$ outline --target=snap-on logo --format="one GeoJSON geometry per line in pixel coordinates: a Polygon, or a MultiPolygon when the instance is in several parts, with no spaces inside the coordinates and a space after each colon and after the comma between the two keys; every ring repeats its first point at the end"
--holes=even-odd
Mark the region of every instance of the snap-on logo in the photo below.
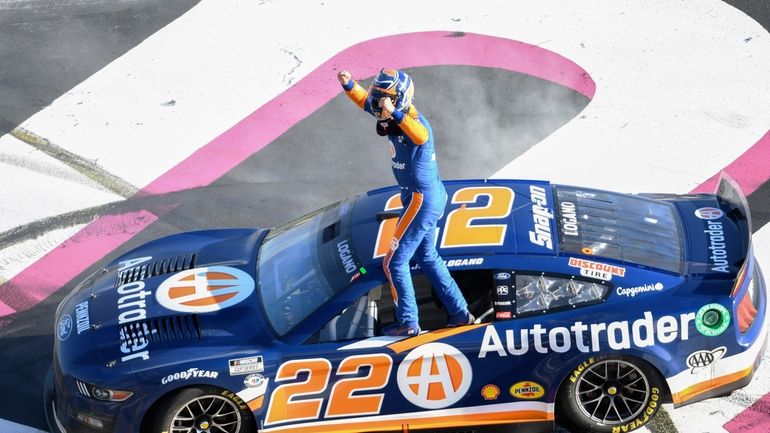
{"type": "Polygon", "coordinates": [[[224,266],[213,266],[184,271],[176,274],[165,280],[158,288],[156,292],[156,299],[164,307],[175,311],[197,313],[202,313],[216,311],[238,304],[249,296],[254,291],[255,285],[254,281],[250,275],[238,269],[224,266]]]}

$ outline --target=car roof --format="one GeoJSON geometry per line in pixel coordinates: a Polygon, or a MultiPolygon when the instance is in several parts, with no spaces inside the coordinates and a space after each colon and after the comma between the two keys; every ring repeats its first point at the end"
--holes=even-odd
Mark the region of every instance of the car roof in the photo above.
{"type": "MultiPolygon", "coordinates": [[[[539,255],[554,256],[558,243],[554,218],[554,196],[549,182],[533,180],[482,180],[444,181],[448,198],[444,214],[438,223],[439,231],[436,245],[442,257],[497,254],[539,255]],[[453,232],[462,232],[464,226],[485,228],[487,236],[491,233],[494,241],[478,241],[477,232],[468,232],[467,242],[446,237],[446,224],[451,218],[450,226],[460,229],[453,232]],[[470,214],[471,220],[451,213],[464,204],[468,208],[479,208],[470,214]]],[[[354,206],[351,226],[353,242],[362,265],[372,265],[381,260],[383,249],[391,244],[386,233],[388,224],[395,225],[400,209],[400,189],[396,186],[371,191],[358,197],[354,206]]]]}

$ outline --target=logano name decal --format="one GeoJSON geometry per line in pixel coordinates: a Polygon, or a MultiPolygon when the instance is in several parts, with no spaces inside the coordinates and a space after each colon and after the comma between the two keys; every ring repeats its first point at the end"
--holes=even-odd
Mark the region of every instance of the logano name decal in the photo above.
{"type": "Polygon", "coordinates": [[[578,224],[576,207],[574,203],[566,201],[560,201],[561,221],[561,231],[564,236],[578,236],[578,224]]]}
{"type": "Polygon", "coordinates": [[[358,268],[355,263],[353,257],[350,247],[347,240],[343,240],[337,244],[337,248],[341,262],[347,274],[351,274],[355,272],[358,268]]]}
{"type": "Polygon", "coordinates": [[[544,188],[533,185],[530,188],[531,199],[533,203],[532,208],[532,213],[534,225],[534,230],[529,230],[529,238],[532,243],[553,250],[553,245],[551,229],[551,222],[554,216],[548,206],[547,194],[544,188]]]}
{"type": "Polygon", "coordinates": [[[512,330],[506,330],[502,337],[493,324],[486,327],[478,358],[485,358],[489,353],[504,357],[509,355],[520,356],[533,350],[544,355],[550,352],[565,353],[574,347],[582,353],[604,352],[608,349],[615,350],[629,349],[633,346],[639,348],[686,340],[690,339],[689,324],[697,318],[695,313],[682,314],[677,317],[665,315],[655,319],[650,311],[643,312],[643,317],[633,321],[618,321],[607,323],[586,324],[580,321],[574,323],[568,327],[556,327],[549,329],[537,323],[530,329],[520,329],[518,335],[512,330]],[[608,348],[601,345],[605,341],[608,348]],[[531,339],[534,347],[529,346],[531,339]]]}

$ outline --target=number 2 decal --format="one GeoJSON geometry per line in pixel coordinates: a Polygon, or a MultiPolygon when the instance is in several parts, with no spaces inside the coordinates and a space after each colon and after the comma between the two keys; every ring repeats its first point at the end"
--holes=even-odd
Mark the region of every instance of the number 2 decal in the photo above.
{"type": "MultiPolygon", "coordinates": [[[[361,395],[357,393],[382,389],[388,384],[393,362],[389,355],[381,354],[351,356],[341,361],[337,369],[336,376],[346,376],[335,383],[330,393],[325,418],[367,415],[379,413],[385,393],[376,393],[361,395]],[[367,368],[369,372],[364,376],[354,376],[367,368]]],[[[306,380],[279,385],[272,393],[265,421],[265,425],[291,421],[300,421],[320,418],[323,397],[295,400],[299,397],[319,396],[326,391],[331,377],[331,363],[327,360],[322,358],[287,361],[279,368],[275,378],[276,383],[297,379],[300,373],[307,373],[306,380]]]]}
{"type": "Polygon", "coordinates": [[[294,401],[295,397],[299,397],[320,394],[326,390],[331,371],[331,363],[325,359],[313,359],[297,360],[289,361],[281,365],[276,374],[275,381],[280,382],[288,380],[297,379],[298,375],[303,372],[308,374],[306,380],[301,382],[295,382],[278,386],[271,395],[271,399],[266,418],[266,424],[281,422],[290,420],[294,421],[315,419],[319,417],[323,399],[319,398],[294,401]]]}
{"type": "MultiPolygon", "coordinates": [[[[455,192],[451,200],[451,204],[462,204],[459,208],[452,210],[447,216],[440,245],[441,248],[453,248],[477,246],[494,246],[503,244],[507,230],[507,223],[493,224],[483,224],[484,220],[505,218],[510,215],[515,195],[513,189],[497,186],[478,186],[463,188],[455,192]],[[482,196],[488,197],[488,203],[484,206],[474,206],[468,207],[467,205],[477,203],[482,196]]],[[[381,222],[379,229],[373,259],[385,256],[388,251],[397,223],[396,217],[381,222]]],[[[394,211],[402,208],[399,193],[389,198],[386,203],[384,211],[394,211]]]]}
{"type": "Polygon", "coordinates": [[[508,224],[485,224],[471,225],[475,221],[504,218],[510,215],[514,199],[514,193],[510,188],[494,186],[486,187],[470,187],[461,189],[455,192],[452,198],[451,204],[462,204],[463,206],[450,212],[447,217],[440,248],[450,248],[476,246],[494,246],[503,244],[508,224]],[[476,203],[481,196],[487,196],[489,200],[487,205],[482,207],[466,207],[465,204],[476,203]]]}

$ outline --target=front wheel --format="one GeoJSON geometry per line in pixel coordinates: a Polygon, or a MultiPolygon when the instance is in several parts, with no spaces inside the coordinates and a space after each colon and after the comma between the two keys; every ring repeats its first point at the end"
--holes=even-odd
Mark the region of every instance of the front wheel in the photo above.
{"type": "Polygon", "coordinates": [[[256,433],[252,415],[248,407],[232,393],[213,387],[192,387],[183,389],[169,396],[155,407],[149,419],[147,433],[256,433]]]}
{"type": "Polygon", "coordinates": [[[620,357],[592,359],[579,366],[560,391],[558,396],[559,422],[580,431],[596,433],[629,432],[647,424],[654,416],[662,403],[663,380],[654,368],[644,361],[620,357]]]}

